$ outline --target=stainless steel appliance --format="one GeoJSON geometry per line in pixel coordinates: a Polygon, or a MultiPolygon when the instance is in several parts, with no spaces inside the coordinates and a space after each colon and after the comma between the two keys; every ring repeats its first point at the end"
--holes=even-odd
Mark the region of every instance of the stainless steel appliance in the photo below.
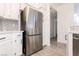
{"type": "Polygon", "coordinates": [[[25,55],[29,55],[33,54],[33,53],[38,51],[42,49],[43,48],[42,45],[42,13],[29,7],[25,7],[27,8],[24,8],[23,12],[21,14],[21,29],[24,31],[23,36],[23,51],[25,55]]]}
{"type": "Polygon", "coordinates": [[[79,34],[73,34],[73,56],[79,56],[79,34]]]}

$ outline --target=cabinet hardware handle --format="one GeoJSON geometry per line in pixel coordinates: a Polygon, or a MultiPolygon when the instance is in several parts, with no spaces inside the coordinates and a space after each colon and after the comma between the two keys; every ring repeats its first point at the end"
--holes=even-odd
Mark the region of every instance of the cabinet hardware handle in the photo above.
{"type": "Polygon", "coordinates": [[[16,43],[16,40],[15,41],[16,43]]]}
{"type": "Polygon", "coordinates": [[[22,40],[21,38],[21,45],[23,41],[22,40]]]}
{"type": "Polygon", "coordinates": [[[16,53],[13,54],[16,55],[16,53]]]}
{"type": "Polygon", "coordinates": [[[6,39],[6,37],[2,37],[4,38],[0,38],[0,40],[6,39]]]}
{"type": "Polygon", "coordinates": [[[16,36],[20,36],[22,35],[18,35],[16,36]]]}

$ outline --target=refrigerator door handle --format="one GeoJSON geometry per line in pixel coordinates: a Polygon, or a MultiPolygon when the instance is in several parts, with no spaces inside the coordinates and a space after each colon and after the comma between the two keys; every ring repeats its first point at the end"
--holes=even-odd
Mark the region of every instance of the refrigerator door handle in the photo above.
{"type": "Polygon", "coordinates": [[[40,34],[35,34],[31,35],[27,35],[29,36],[33,36],[42,35],[40,34]]]}

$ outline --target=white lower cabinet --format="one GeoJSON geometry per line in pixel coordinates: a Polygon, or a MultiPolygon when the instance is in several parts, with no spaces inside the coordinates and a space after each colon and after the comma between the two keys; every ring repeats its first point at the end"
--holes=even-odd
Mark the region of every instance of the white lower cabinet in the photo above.
{"type": "Polygon", "coordinates": [[[22,55],[22,33],[10,33],[6,34],[0,34],[0,56],[18,56],[22,55]]]}
{"type": "Polygon", "coordinates": [[[13,41],[10,40],[0,43],[0,56],[8,56],[12,55],[12,49],[11,42],[13,41]]]}
{"type": "Polygon", "coordinates": [[[13,40],[14,38],[13,43],[13,47],[14,51],[13,52],[16,57],[17,55],[19,55],[17,56],[22,55],[22,34],[20,33],[15,33],[17,34],[13,34],[13,40]]]}
{"type": "Polygon", "coordinates": [[[10,37],[12,36],[8,34],[0,34],[0,54],[1,56],[5,56],[12,55],[11,51],[12,53],[12,41],[10,37]]]}

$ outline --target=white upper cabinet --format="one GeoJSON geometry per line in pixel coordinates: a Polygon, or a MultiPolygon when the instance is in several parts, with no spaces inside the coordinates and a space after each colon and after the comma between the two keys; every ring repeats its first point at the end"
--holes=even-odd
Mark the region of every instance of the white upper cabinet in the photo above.
{"type": "Polygon", "coordinates": [[[10,3],[12,4],[7,4],[5,5],[6,9],[4,16],[7,18],[17,20],[19,19],[19,4],[15,3],[10,3]]]}
{"type": "Polygon", "coordinates": [[[11,16],[10,16],[13,20],[13,18],[18,20],[20,15],[19,10],[19,4],[11,4],[10,8],[12,9],[10,10],[11,16]]]}
{"type": "Polygon", "coordinates": [[[79,26],[79,3],[75,3],[74,6],[74,26],[79,26]]]}
{"type": "Polygon", "coordinates": [[[19,4],[17,3],[2,3],[4,4],[0,4],[0,16],[1,16],[8,19],[19,20],[19,14],[20,16],[19,11],[19,4]]]}
{"type": "Polygon", "coordinates": [[[4,16],[4,11],[6,11],[4,8],[5,4],[4,6],[4,3],[0,3],[0,16],[4,17],[2,16],[4,16]]]}
{"type": "Polygon", "coordinates": [[[79,3],[75,3],[74,6],[74,10],[75,14],[79,14],[79,3]]]}

